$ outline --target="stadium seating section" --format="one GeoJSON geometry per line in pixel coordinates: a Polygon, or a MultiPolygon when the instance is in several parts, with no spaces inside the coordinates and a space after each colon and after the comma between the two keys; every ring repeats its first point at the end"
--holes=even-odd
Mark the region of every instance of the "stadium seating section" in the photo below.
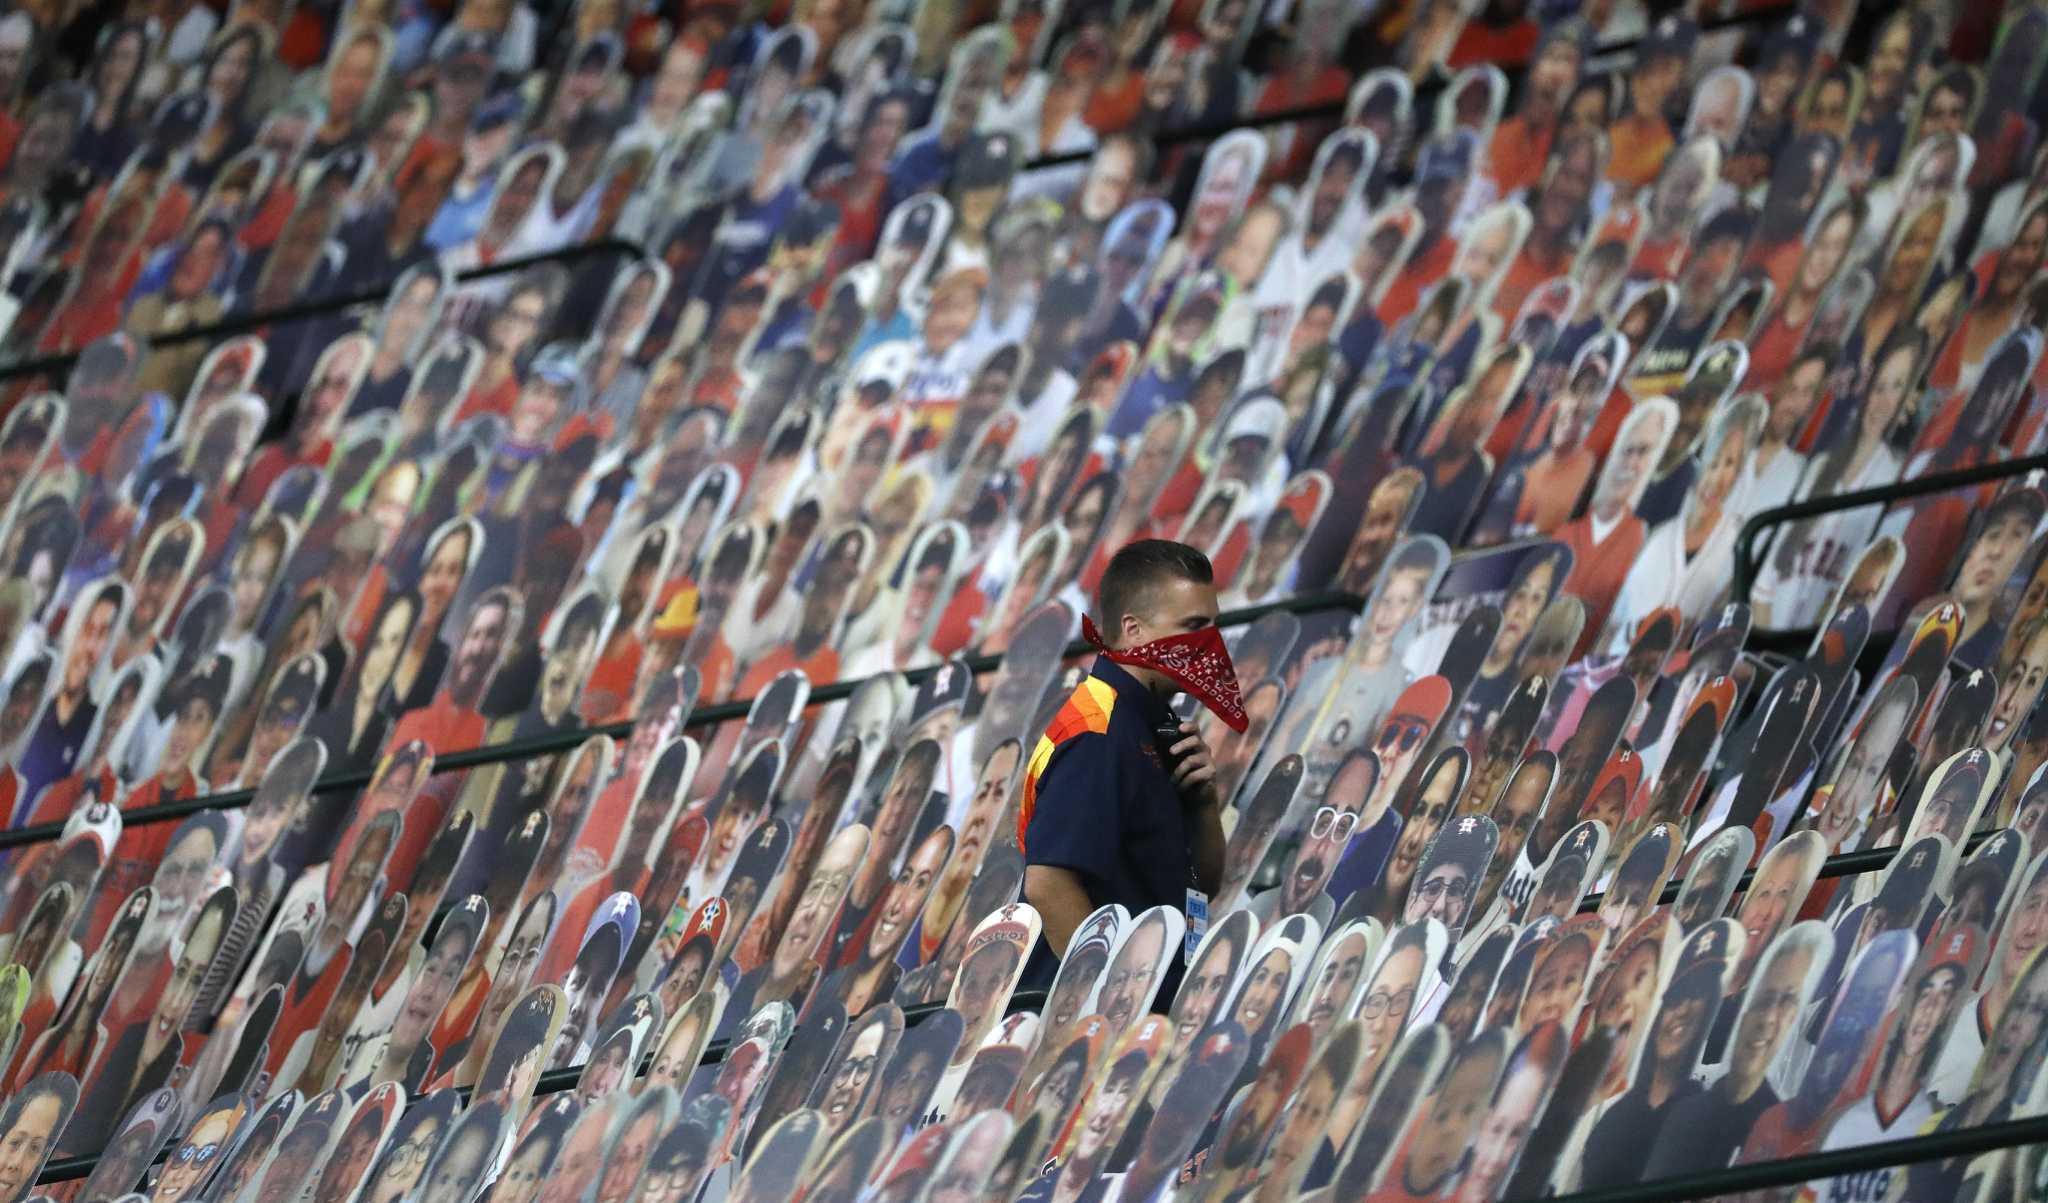
{"type": "MultiPolygon", "coordinates": [[[[0,1194],[16,1200],[395,1203],[1525,1200],[1628,1186],[2048,1115],[2048,494],[2027,471],[2048,447],[2048,13],[2040,5],[1463,0],[686,0],[531,7],[523,0],[92,0],[0,12],[0,1194]],[[1093,656],[1076,638],[1111,553],[1140,537],[1177,538],[1211,558],[1250,726],[1240,734],[1189,703],[1215,751],[1229,832],[1223,886],[1199,912],[1097,910],[1043,975],[1040,916],[1023,899],[1023,784],[1093,656]]],[[[2040,1144],[1787,1181],[1742,1198],[1864,1203],[2047,1198],[2040,1144]]]]}

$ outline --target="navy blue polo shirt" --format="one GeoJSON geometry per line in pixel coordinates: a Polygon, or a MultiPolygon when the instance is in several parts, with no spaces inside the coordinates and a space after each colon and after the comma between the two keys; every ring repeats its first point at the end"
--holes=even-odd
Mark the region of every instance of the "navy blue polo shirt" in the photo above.
{"type": "MultiPolygon", "coordinates": [[[[1095,907],[1118,903],[1134,916],[1154,906],[1185,907],[1188,889],[1196,885],[1190,842],[1190,823],[1180,793],[1170,777],[1156,728],[1175,719],[1166,704],[1114,662],[1098,656],[1092,670],[1050,721],[1028,763],[1018,832],[1026,864],[1063,868],[1078,875],[1095,907]]],[[[1050,982],[1050,952],[1042,941],[1024,980],[1035,985],[1050,982]]],[[[1170,1000],[1181,975],[1181,957],[1174,957],[1160,996],[1170,1000]]]]}

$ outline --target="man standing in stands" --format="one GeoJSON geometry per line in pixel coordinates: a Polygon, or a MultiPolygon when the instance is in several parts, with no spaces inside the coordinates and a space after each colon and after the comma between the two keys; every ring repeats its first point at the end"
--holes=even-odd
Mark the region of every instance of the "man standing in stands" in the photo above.
{"type": "MultiPolygon", "coordinates": [[[[1181,543],[1144,539],[1122,548],[1108,561],[1096,599],[1107,633],[1084,622],[1084,632],[1101,651],[1091,671],[1051,720],[1028,763],[1017,831],[1027,866],[1023,893],[1043,919],[1043,942],[1030,967],[1028,982],[1050,981],[1053,963],[1086,917],[1099,906],[1117,902],[1134,915],[1154,906],[1186,907],[1190,944],[1206,926],[1208,897],[1220,887],[1225,847],[1213,756],[1192,722],[1181,722],[1167,704],[1181,690],[1192,692],[1240,731],[1244,725],[1234,676],[1215,621],[1218,606],[1211,565],[1202,553],[1181,543]]],[[[1171,998],[1180,978],[1180,957],[1171,955],[1160,996],[1171,998]]]]}

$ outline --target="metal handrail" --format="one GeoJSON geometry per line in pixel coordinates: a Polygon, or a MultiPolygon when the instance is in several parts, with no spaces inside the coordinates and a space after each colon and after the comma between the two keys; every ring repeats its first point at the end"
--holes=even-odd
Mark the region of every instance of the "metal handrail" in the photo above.
{"type": "Polygon", "coordinates": [[[2011,1147],[2048,1142],[2048,1115],[2019,1119],[1808,1154],[1643,1182],[1635,1185],[1548,1197],[1545,1203],[1669,1203],[1801,1184],[1806,1182],[1943,1159],[1962,1158],[2011,1147]]]}
{"type": "Polygon", "coordinates": [[[1762,510],[1750,516],[1740,529],[1734,551],[1730,596],[1746,601],[1754,585],[1761,558],[1756,553],[1756,545],[1768,530],[1786,523],[1856,508],[1895,502],[2048,470],[2048,453],[2000,461],[1797,502],[1762,510]]]}
{"type": "MultiPolygon", "coordinates": [[[[151,349],[189,342],[226,338],[280,324],[285,324],[338,313],[357,306],[381,303],[386,300],[396,277],[373,289],[364,289],[352,294],[228,317],[216,322],[138,339],[151,349]]],[[[645,256],[641,246],[623,238],[611,237],[599,241],[577,244],[542,253],[505,260],[455,273],[459,283],[523,271],[547,263],[571,261],[610,253],[636,258],[645,256]]],[[[66,370],[76,363],[80,352],[69,352],[0,364],[0,382],[29,376],[66,370]]]]}
{"type": "MultiPolygon", "coordinates": [[[[1859,875],[1884,869],[1903,848],[1897,844],[1880,847],[1839,853],[1824,858],[1816,874],[1817,880],[1859,875]]],[[[1658,899],[1658,906],[1674,905],[1682,889],[1683,881],[1675,878],[1668,881],[1658,899]]],[[[1965,858],[1998,832],[1994,831],[1979,831],[1971,834],[1965,841],[1960,856],[1965,858]]],[[[1741,894],[1749,888],[1756,874],[1753,866],[1742,873],[1730,893],[1731,897],[1741,894]]],[[[1580,913],[1592,913],[1598,909],[1604,898],[1603,893],[1591,893],[1582,898],[1580,913]]]]}
{"type": "MultiPolygon", "coordinates": [[[[595,735],[621,739],[632,730],[632,720],[624,720],[524,739],[438,754],[431,773],[436,774],[571,751],[595,735]]],[[[182,820],[203,811],[246,807],[254,797],[254,788],[243,788],[122,811],[123,829],[182,820]]],[[[1245,625],[1273,612],[1299,612],[1362,607],[1365,599],[1355,594],[1334,591],[1304,595],[1220,614],[1218,626],[1245,625]]],[[[755,699],[744,698],[698,707],[683,721],[686,728],[709,726],[746,717],[755,699]]],[[[59,838],[65,825],[59,820],[0,831],[0,851],[59,838]]],[[[372,770],[356,770],[325,775],[314,782],[308,791],[313,797],[364,789],[373,777],[372,770]]],[[[822,683],[811,690],[807,705],[847,699],[872,677],[822,683]]],[[[976,675],[996,669],[1002,657],[991,654],[959,659],[976,675]]],[[[942,667],[935,665],[902,673],[913,685],[921,682],[942,667]]],[[[1093,648],[1079,639],[1062,650],[1061,659],[1088,654],[1093,648]]]]}
{"type": "MultiPolygon", "coordinates": [[[[36,1181],[38,1185],[47,1185],[88,1177],[100,1158],[96,1154],[49,1161],[36,1181]]],[[[536,1098],[574,1089],[585,1070],[586,1065],[574,1065],[544,1072],[537,1077],[533,1093],[536,1098]]],[[[1043,1007],[1050,993],[1043,989],[1014,990],[1006,1003],[1006,1015],[1043,1007]]],[[[902,1007],[905,1029],[913,1026],[946,1008],[944,1002],[914,1004],[902,1007]]],[[[732,1047],[732,1039],[708,1042],[698,1061],[700,1067],[721,1063],[732,1047]]],[[[634,1076],[645,1076],[653,1063],[654,1053],[649,1053],[642,1061],[634,1076]]],[[[458,1087],[458,1091],[465,1107],[471,1098],[473,1087],[458,1087]]],[[[152,1164],[161,1162],[170,1154],[171,1146],[167,1146],[157,1154],[152,1164]]]]}

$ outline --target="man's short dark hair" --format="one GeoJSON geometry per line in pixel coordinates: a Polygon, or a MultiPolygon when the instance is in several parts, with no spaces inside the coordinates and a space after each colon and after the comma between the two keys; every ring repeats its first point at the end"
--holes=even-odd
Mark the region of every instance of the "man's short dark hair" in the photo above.
{"type": "Polygon", "coordinates": [[[996,495],[985,487],[970,508],[966,521],[968,527],[985,526],[993,523],[1001,516],[996,495]]]}
{"type": "Polygon", "coordinates": [[[658,569],[666,549],[666,541],[661,527],[655,527],[654,536],[643,540],[636,554],[633,564],[633,569],[658,569]]]}
{"type": "Polygon", "coordinates": [[[935,773],[943,750],[936,740],[925,738],[913,743],[903,754],[895,772],[900,773],[935,773]]]}
{"type": "Polygon", "coordinates": [[[1004,343],[986,356],[976,371],[977,376],[984,375],[993,369],[1014,373],[1021,363],[1022,351],[1016,343],[1004,343]]]}
{"type": "Polygon", "coordinates": [[[792,421],[779,426],[765,453],[766,457],[771,459],[796,457],[804,451],[808,432],[806,424],[800,421],[792,421]]]}
{"type": "Polygon", "coordinates": [[[432,395],[452,394],[458,391],[468,367],[468,358],[463,353],[435,355],[427,361],[419,386],[422,391],[432,395]]]}
{"type": "Polygon", "coordinates": [[[1420,572],[1426,577],[1434,575],[1438,567],[1438,557],[1436,552],[1427,542],[1420,540],[1409,540],[1403,542],[1396,550],[1386,569],[1386,575],[1390,577],[1397,572],[1420,572]]]}
{"type": "Polygon", "coordinates": [[[1132,542],[1115,553],[1104,571],[1098,587],[1097,605],[1103,624],[1113,632],[1125,614],[1132,613],[1149,591],[1171,580],[1186,580],[1205,585],[1213,584],[1214,576],[1210,561],[1204,553],[1183,543],[1161,539],[1146,539],[1132,542]]]}
{"type": "Polygon", "coordinates": [[[50,427],[45,415],[31,410],[23,410],[23,419],[0,431],[0,449],[34,451],[39,450],[47,436],[50,427]]]}
{"type": "Polygon", "coordinates": [[[133,366],[132,342],[124,336],[110,337],[91,341],[80,351],[69,383],[72,390],[114,384],[126,379],[133,366]]]}
{"type": "Polygon", "coordinates": [[[1245,355],[1241,349],[1232,348],[1219,353],[1203,364],[1198,373],[1196,382],[1198,386],[1212,379],[1229,380],[1234,384],[1244,371],[1245,355]]]}
{"type": "Polygon", "coordinates": [[[1950,92],[1962,98],[1966,108],[1975,104],[1978,90],[1977,77],[1967,66],[1959,64],[1946,70],[1937,76],[1926,92],[1929,97],[1940,91],[1950,92]]]}

